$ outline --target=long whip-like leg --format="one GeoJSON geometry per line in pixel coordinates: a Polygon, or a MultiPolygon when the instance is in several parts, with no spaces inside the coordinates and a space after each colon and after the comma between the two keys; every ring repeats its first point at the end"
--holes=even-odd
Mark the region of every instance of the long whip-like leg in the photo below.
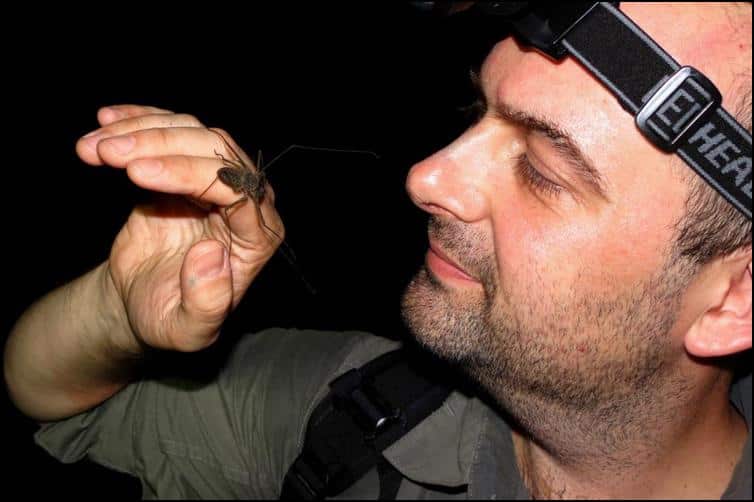
{"type": "MultiPolygon", "coordinates": [[[[283,256],[298,274],[300,279],[311,294],[316,294],[315,290],[305,278],[297,264],[295,254],[292,249],[277,232],[267,225],[262,214],[260,205],[263,201],[264,192],[253,187],[258,186],[263,187],[266,182],[264,174],[266,170],[288,153],[296,149],[326,152],[363,154],[370,155],[378,159],[380,158],[376,153],[364,150],[343,149],[316,147],[295,144],[289,146],[272,159],[267,165],[263,165],[261,149],[258,153],[256,166],[251,166],[246,163],[238,152],[220,132],[211,128],[207,128],[222,139],[228,152],[234,159],[227,158],[217,151],[214,152],[223,162],[224,167],[237,170],[247,170],[257,176],[258,183],[248,185],[239,182],[241,186],[229,186],[237,192],[242,192],[246,195],[224,208],[224,219],[229,231],[231,249],[233,242],[230,226],[230,210],[238,204],[250,198],[253,202],[262,226],[271,234],[277,238],[278,248],[283,256]]],[[[201,193],[200,198],[208,191],[217,178],[201,193]]],[[[223,183],[229,184],[224,178],[223,183]]]]}
{"type": "Polygon", "coordinates": [[[276,156],[262,168],[258,166],[263,173],[273,164],[291,151],[297,149],[313,151],[333,152],[340,153],[346,153],[365,154],[370,155],[379,160],[380,156],[371,151],[361,150],[343,149],[316,147],[294,144],[289,146],[276,156]]]}

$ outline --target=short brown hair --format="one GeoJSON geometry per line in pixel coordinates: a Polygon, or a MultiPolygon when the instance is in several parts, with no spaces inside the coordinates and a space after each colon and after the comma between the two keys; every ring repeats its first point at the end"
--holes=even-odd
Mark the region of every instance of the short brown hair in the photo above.
{"type": "MultiPolygon", "coordinates": [[[[675,256],[687,259],[697,266],[704,265],[719,257],[731,255],[752,245],[752,222],[724,199],[700,177],[691,171],[689,196],[687,197],[685,214],[677,224],[677,239],[675,243],[675,256]]],[[[752,83],[751,66],[746,73],[738,75],[739,86],[735,93],[738,98],[733,111],[735,118],[752,134],[752,83]]]]}

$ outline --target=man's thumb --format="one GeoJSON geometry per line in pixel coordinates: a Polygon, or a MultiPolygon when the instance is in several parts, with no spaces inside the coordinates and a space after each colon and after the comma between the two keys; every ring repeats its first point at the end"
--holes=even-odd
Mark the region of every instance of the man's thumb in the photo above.
{"type": "Polygon", "coordinates": [[[220,326],[227,316],[232,299],[232,281],[228,253],[224,245],[215,240],[207,240],[196,243],[186,254],[181,270],[181,290],[182,300],[177,313],[177,325],[186,335],[179,337],[192,346],[179,348],[179,350],[199,350],[208,346],[215,340],[220,326]]]}

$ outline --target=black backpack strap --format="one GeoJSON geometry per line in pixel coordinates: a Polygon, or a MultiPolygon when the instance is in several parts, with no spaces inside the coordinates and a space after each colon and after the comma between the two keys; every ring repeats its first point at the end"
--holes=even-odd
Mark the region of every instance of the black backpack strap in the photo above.
{"type": "Polygon", "coordinates": [[[380,485],[379,500],[395,500],[403,478],[400,472],[382,456],[378,457],[377,469],[380,485]]]}
{"type": "Polygon", "coordinates": [[[441,406],[452,390],[445,381],[446,375],[439,374],[432,361],[421,357],[410,357],[404,348],[385,354],[356,369],[351,370],[330,382],[330,392],[316,407],[308,423],[303,450],[289,470],[284,480],[280,499],[318,500],[338,495],[376,467],[380,478],[380,499],[395,499],[403,476],[381,455],[383,451],[402,437],[441,406]]]}

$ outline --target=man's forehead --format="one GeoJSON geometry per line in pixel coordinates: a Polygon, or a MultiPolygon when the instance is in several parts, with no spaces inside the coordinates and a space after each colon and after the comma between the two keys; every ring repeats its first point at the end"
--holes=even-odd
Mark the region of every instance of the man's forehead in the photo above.
{"type": "MultiPolygon", "coordinates": [[[[623,145],[631,141],[639,149],[642,142],[649,146],[636,128],[632,117],[621,108],[615,98],[590,74],[573,59],[568,57],[558,63],[510,38],[496,45],[482,66],[480,79],[489,99],[503,101],[524,111],[546,117],[570,132],[584,150],[590,153],[604,148],[607,142],[618,141],[623,145]]],[[[742,17],[739,8],[733,8],[739,15],[731,14],[731,9],[722,7],[718,4],[669,4],[621,3],[621,9],[681,63],[697,67],[714,81],[723,94],[724,104],[733,100],[740,87],[740,74],[747,74],[750,87],[751,63],[751,8],[745,9],[742,17]],[[748,23],[749,29],[745,34],[735,29],[748,23]]]]}
{"type": "Polygon", "coordinates": [[[568,58],[560,62],[555,62],[537,52],[524,48],[512,39],[507,39],[496,46],[483,65],[480,76],[481,83],[492,104],[503,103],[523,112],[543,118],[569,133],[583,151],[589,153],[618,138],[620,134],[634,134],[633,121],[629,115],[624,113],[614,98],[576,62],[568,58]]]}
{"type": "MultiPolygon", "coordinates": [[[[743,61],[751,62],[751,4],[688,2],[653,3],[641,2],[622,2],[619,7],[677,60],[682,64],[690,64],[702,70],[717,83],[720,76],[720,68],[729,70],[737,56],[743,61]],[[722,53],[727,53],[725,59],[720,57],[722,53]]],[[[496,69],[501,61],[488,58],[485,62],[482,74],[496,69]]],[[[724,94],[725,88],[718,84],[724,94]]],[[[556,67],[555,62],[548,60],[556,67]]]]}
{"type": "MultiPolygon", "coordinates": [[[[620,8],[680,63],[698,68],[712,80],[722,92],[724,100],[726,95],[737,91],[740,83],[732,81],[736,75],[745,74],[751,81],[751,4],[714,3],[630,3],[622,2],[620,8]]],[[[482,75],[493,73],[499,68],[501,63],[512,63],[488,57],[484,65],[482,75]]],[[[542,56],[543,61],[549,61],[553,68],[558,68],[558,64],[542,56]]]]}

